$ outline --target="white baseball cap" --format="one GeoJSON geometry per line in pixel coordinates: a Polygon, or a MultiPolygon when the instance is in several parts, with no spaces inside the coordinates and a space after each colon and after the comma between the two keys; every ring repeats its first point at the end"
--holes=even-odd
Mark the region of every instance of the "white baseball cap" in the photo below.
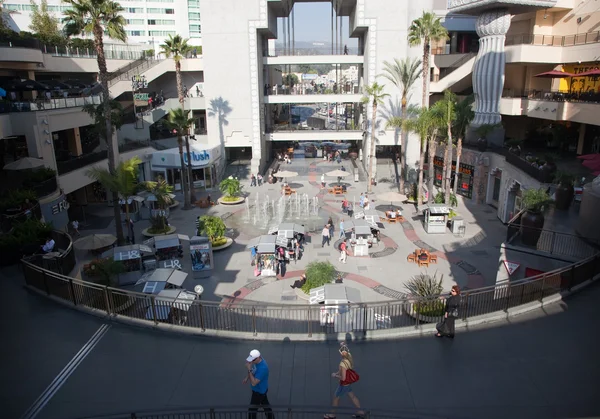
{"type": "Polygon", "coordinates": [[[261,357],[261,355],[259,351],[255,349],[251,351],[250,352],[248,357],[246,360],[247,362],[251,362],[260,357],[261,357]]]}

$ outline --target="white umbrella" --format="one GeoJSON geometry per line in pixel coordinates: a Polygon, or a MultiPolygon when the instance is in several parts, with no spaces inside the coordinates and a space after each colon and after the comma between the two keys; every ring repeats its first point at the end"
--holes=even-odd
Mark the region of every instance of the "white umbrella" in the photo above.
{"type": "Polygon", "coordinates": [[[326,173],[327,176],[336,177],[343,177],[350,176],[351,174],[350,172],[344,171],[337,169],[326,173]]]}
{"type": "Polygon", "coordinates": [[[116,242],[117,238],[110,234],[93,234],[88,236],[83,237],[77,240],[73,243],[76,248],[82,250],[95,250],[110,246],[116,242]]]}
{"type": "Polygon", "coordinates": [[[44,166],[44,161],[41,159],[33,158],[29,157],[25,157],[7,164],[4,167],[5,170],[23,170],[39,168],[44,166]]]}
{"type": "Polygon", "coordinates": [[[381,194],[377,194],[377,198],[380,200],[385,201],[389,201],[391,206],[393,202],[402,202],[406,200],[408,200],[407,199],[406,195],[394,191],[390,191],[381,194]]]}
{"type": "Polygon", "coordinates": [[[290,178],[298,176],[298,174],[299,173],[290,171],[282,170],[284,171],[279,171],[273,174],[274,177],[283,178],[290,178]]]}

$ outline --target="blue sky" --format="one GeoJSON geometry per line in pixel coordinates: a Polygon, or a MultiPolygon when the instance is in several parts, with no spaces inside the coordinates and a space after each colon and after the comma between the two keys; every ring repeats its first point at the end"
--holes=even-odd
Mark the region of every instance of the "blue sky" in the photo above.
{"type": "MultiPolygon", "coordinates": [[[[299,3],[294,6],[295,41],[312,41],[331,42],[331,3],[299,3]]],[[[356,46],[357,40],[348,38],[348,26],[349,22],[348,17],[343,17],[343,43],[349,46],[356,46]]],[[[278,42],[283,42],[282,19],[279,19],[279,27],[278,42]]],[[[290,23],[290,31],[291,29],[291,21],[290,23]]],[[[335,25],[334,27],[334,35],[335,33],[335,25]]]]}

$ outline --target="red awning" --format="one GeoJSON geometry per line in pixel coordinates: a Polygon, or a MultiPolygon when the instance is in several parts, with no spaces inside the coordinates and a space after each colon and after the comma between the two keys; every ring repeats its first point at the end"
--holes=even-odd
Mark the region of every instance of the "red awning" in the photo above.
{"type": "Polygon", "coordinates": [[[547,78],[564,78],[569,77],[580,76],[569,73],[556,70],[552,70],[547,72],[541,73],[534,76],[534,77],[547,78]]]}

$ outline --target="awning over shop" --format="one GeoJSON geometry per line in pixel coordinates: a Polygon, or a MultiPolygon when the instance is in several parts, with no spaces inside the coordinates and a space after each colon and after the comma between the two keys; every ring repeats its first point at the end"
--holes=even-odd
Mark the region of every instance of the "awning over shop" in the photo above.
{"type": "Polygon", "coordinates": [[[155,247],[157,250],[160,249],[171,248],[180,246],[180,239],[177,234],[169,234],[171,235],[160,236],[156,236],[154,242],[155,247]]]}
{"type": "MultiPolygon", "coordinates": [[[[204,167],[211,165],[221,157],[221,152],[219,147],[209,148],[205,148],[200,145],[190,141],[190,155],[184,152],[184,161],[187,165],[188,159],[191,160],[192,166],[197,168],[204,167]]],[[[171,168],[179,169],[181,166],[179,152],[179,148],[173,148],[171,149],[156,151],[152,153],[151,163],[152,167],[171,168]]]]}
{"type": "Polygon", "coordinates": [[[171,269],[159,268],[145,274],[137,281],[136,285],[146,282],[146,283],[155,282],[163,282],[171,284],[180,288],[187,277],[189,275],[182,271],[175,269],[171,269]]]}

